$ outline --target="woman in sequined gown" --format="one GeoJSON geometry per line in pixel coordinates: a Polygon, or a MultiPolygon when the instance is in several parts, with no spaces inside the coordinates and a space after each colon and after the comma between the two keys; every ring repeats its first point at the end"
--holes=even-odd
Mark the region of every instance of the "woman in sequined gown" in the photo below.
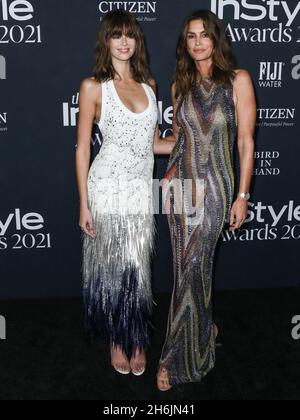
{"type": "Polygon", "coordinates": [[[230,230],[238,229],[245,220],[247,213],[247,201],[253,168],[254,141],[253,137],[256,115],[255,95],[250,77],[246,70],[234,70],[233,59],[221,22],[214,14],[208,11],[199,11],[187,18],[177,48],[178,61],[172,91],[174,103],[174,121],[173,126],[177,141],[169,160],[164,187],[165,206],[170,229],[174,264],[174,285],[168,320],[167,333],[161,356],[157,378],[158,389],[168,391],[172,386],[190,382],[200,381],[215,366],[215,341],[218,329],[213,323],[212,308],[212,275],[214,255],[218,239],[226,222],[230,224],[230,230]],[[238,198],[233,202],[234,181],[233,148],[237,137],[241,168],[238,198]]]}
{"type": "Polygon", "coordinates": [[[80,201],[80,226],[83,232],[82,265],[86,331],[90,334],[99,333],[109,339],[111,352],[111,362],[116,371],[122,374],[134,373],[137,377],[144,372],[146,364],[145,350],[149,347],[149,321],[152,310],[152,297],[150,263],[154,242],[154,224],[152,202],[153,152],[160,154],[170,153],[174,144],[174,138],[159,140],[157,127],[158,113],[155,92],[155,82],[151,79],[147,63],[143,32],[133,16],[123,11],[113,11],[105,16],[101,24],[96,51],[95,77],[85,79],[80,87],[78,138],[76,153],[76,164],[80,201]],[[92,126],[95,121],[101,131],[103,144],[89,169],[92,126]]]}

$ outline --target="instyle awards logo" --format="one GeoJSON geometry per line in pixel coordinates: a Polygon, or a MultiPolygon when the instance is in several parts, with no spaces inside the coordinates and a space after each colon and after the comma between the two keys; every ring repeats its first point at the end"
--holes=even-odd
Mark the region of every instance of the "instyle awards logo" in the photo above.
{"type": "Polygon", "coordinates": [[[6,60],[4,56],[0,55],[0,80],[5,80],[6,78],[6,60]]]}
{"type": "Polygon", "coordinates": [[[42,42],[41,29],[41,25],[31,24],[26,24],[27,22],[31,23],[34,18],[34,9],[31,2],[26,0],[0,0],[0,24],[0,44],[38,44],[42,42]]]}
{"type": "Polygon", "coordinates": [[[45,221],[41,214],[35,212],[23,213],[18,207],[14,211],[4,216],[0,216],[0,252],[8,250],[15,250],[15,251],[27,249],[27,250],[38,249],[44,249],[51,248],[51,237],[50,233],[43,233],[45,221]]]}
{"type": "MultiPolygon", "coordinates": [[[[77,123],[77,119],[79,111],[79,91],[78,93],[73,94],[69,102],[63,102],[62,107],[63,127],[76,127],[77,123]]],[[[173,112],[173,106],[164,107],[163,101],[158,101],[159,125],[164,124],[172,126],[173,112]]],[[[101,146],[102,142],[100,133],[96,131],[93,134],[92,142],[94,146],[97,142],[101,146]]],[[[172,127],[169,127],[159,133],[164,138],[167,136],[172,134],[172,127]]]]}
{"type": "MultiPolygon", "coordinates": [[[[156,11],[157,1],[100,1],[98,8],[101,14],[104,15],[109,12],[113,10],[120,9],[128,11],[130,13],[135,14],[138,21],[149,22],[153,22],[157,20],[156,11]]],[[[100,19],[102,19],[102,15],[100,19]]]]}
{"type": "Polygon", "coordinates": [[[300,205],[293,200],[288,201],[290,202],[285,203],[279,208],[275,208],[273,205],[261,202],[248,202],[248,216],[244,223],[246,224],[252,222],[248,228],[244,225],[239,230],[235,231],[224,230],[222,233],[222,239],[224,242],[237,241],[245,242],[252,241],[264,241],[287,240],[300,240],[300,205]]]}
{"type": "Polygon", "coordinates": [[[8,131],[7,123],[8,115],[7,117],[7,112],[0,112],[0,132],[4,132],[8,131]]]}
{"type": "Polygon", "coordinates": [[[233,24],[229,23],[226,29],[233,42],[270,43],[281,43],[300,42],[299,31],[297,20],[300,10],[300,1],[263,0],[211,0],[211,11],[218,15],[220,19],[232,20],[246,22],[252,22],[243,26],[235,27],[233,24]],[[298,30],[298,36],[295,35],[298,30]],[[257,22],[257,26],[253,25],[257,22]]]}

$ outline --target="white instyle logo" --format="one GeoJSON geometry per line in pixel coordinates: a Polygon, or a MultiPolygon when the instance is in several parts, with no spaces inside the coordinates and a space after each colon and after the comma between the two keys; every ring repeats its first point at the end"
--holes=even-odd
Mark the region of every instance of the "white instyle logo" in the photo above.
{"type": "MultiPolygon", "coordinates": [[[[62,105],[63,127],[76,127],[77,125],[77,119],[79,112],[79,92],[78,92],[73,95],[72,96],[70,102],[64,102],[62,105]]],[[[97,144],[102,145],[102,141],[101,134],[96,124],[94,124],[92,136],[91,141],[93,145],[97,144]]]]}
{"type": "Polygon", "coordinates": [[[50,233],[44,233],[40,231],[44,228],[44,219],[41,214],[34,212],[23,214],[20,209],[16,208],[14,211],[4,218],[0,218],[0,251],[4,251],[8,249],[18,250],[23,249],[34,249],[32,248],[40,249],[51,248],[51,238],[50,233]]]}
{"type": "Polygon", "coordinates": [[[211,10],[222,19],[226,16],[235,20],[239,20],[251,22],[267,21],[272,27],[234,27],[229,23],[226,29],[233,42],[242,42],[263,43],[267,42],[280,43],[290,43],[293,39],[293,30],[292,25],[296,23],[296,19],[300,11],[300,1],[294,2],[290,2],[278,0],[257,0],[253,3],[248,0],[211,0],[211,10]]]}
{"type": "Polygon", "coordinates": [[[287,27],[291,26],[300,11],[300,1],[293,4],[291,8],[287,1],[273,0],[260,0],[257,4],[249,3],[249,0],[211,0],[211,10],[215,13],[223,20],[225,7],[233,9],[233,15],[235,20],[259,21],[266,18],[272,21],[278,22],[279,16],[279,8],[283,9],[286,20],[284,23],[287,27]],[[251,15],[244,12],[245,11],[252,11],[251,15]]]}
{"type": "Polygon", "coordinates": [[[290,202],[284,204],[280,207],[275,206],[261,202],[254,203],[249,201],[248,204],[248,216],[244,224],[251,222],[251,226],[248,228],[243,225],[241,228],[236,231],[232,231],[226,230],[222,232],[223,242],[238,241],[236,240],[244,242],[258,240],[256,241],[293,240],[300,240],[300,205],[293,200],[288,201],[290,202]]]}
{"type": "Polygon", "coordinates": [[[1,9],[1,17],[3,21],[7,21],[11,19],[18,21],[24,21],[32,19],[34,10],[32,5],[29,1],[25,0],[16,0],[12,1],[6,0],[0,0],[1,9]]]}
{"type": "Polygon", "coordinates": [[[259,85],[260,87],[271,88],[278,88],[282,87],[282,78],[283,68],[285,64],[284,62],[260,62],[260,66],[259,85]]]}
{"type": "Polygon", "coordinates": [[[70,103],[68,102],[64,102],[63,105],[63,123],[64,127],[71,127],[69,126],[75,127],[77,123],[77,115],[79,111],[79,105],[78,107],[79,101],[79,94],[78,92],[72,96],[70,103]]]}
{"type": "Polygon", "coordinates": [[[6,60],[4,56],[0,55],[0,79],[2,80],[6,79],[6,60]]]}
{"type": "Polygon", "coordinates": [[[2,112],[2,114],[0,111],[0,132],[4,132],[8,130],[7,123],[7,114],[6,112],[2,112]]]}
{"type": "Polygon", "coordinates": [[[24,0],[0,0],[0,19],[4,22],[1,26],[3,33],[0,38],[0,44],[23,44],[33,44],[42,42],[41,31],[41,25],[23,24],[34,19],[34,9],[30,1],[24,0]]]}

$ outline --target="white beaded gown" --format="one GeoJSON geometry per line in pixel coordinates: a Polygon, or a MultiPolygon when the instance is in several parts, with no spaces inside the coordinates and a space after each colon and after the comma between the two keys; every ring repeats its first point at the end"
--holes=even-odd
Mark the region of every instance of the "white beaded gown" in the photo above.
{"type": "Polygon", "coordinates": [[[108,338],[110,342],[120,346],[129,357],[136,348],[147,348],[149,344],[149,321],[152,311],[151,273],[150,268],[155,230],[153,212],[152,185],[154,160],[153,149],[153,139],[158,117],[156,97],[151,87],[146,84],[142,84],[148,99],[148,106],[144,112],[134,113],[125,106],[118,95],[113,80],[102,82],[102,103],[101,118],[98,124],[103,138],[103,143],[89,170],[88,179],[88,205],[93,219],[95,238],[90,237],[83,232],[82,265],[85,318],[86,331],[90,334],[98,333],[108,338]]]}

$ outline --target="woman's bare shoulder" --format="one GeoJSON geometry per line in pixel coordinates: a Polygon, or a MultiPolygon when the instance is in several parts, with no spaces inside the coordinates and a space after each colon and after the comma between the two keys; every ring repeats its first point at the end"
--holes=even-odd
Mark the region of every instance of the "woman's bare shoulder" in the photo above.
{"type": "Polygon", "coordinates": [[[235,77],[234,81],[235,83],[246,82],[252,80],[251,77],[250,73],[245,69],[234,69],[235,77]]]}
{"type": "Polygon", "coordinates": [[[95,96],[95,97],[99,95],[99,89],[101,93],[101,83],[100,83],[93,77],[87,77],[81,81],[80,89],[80,93],[89,96],[95,96]]]}

